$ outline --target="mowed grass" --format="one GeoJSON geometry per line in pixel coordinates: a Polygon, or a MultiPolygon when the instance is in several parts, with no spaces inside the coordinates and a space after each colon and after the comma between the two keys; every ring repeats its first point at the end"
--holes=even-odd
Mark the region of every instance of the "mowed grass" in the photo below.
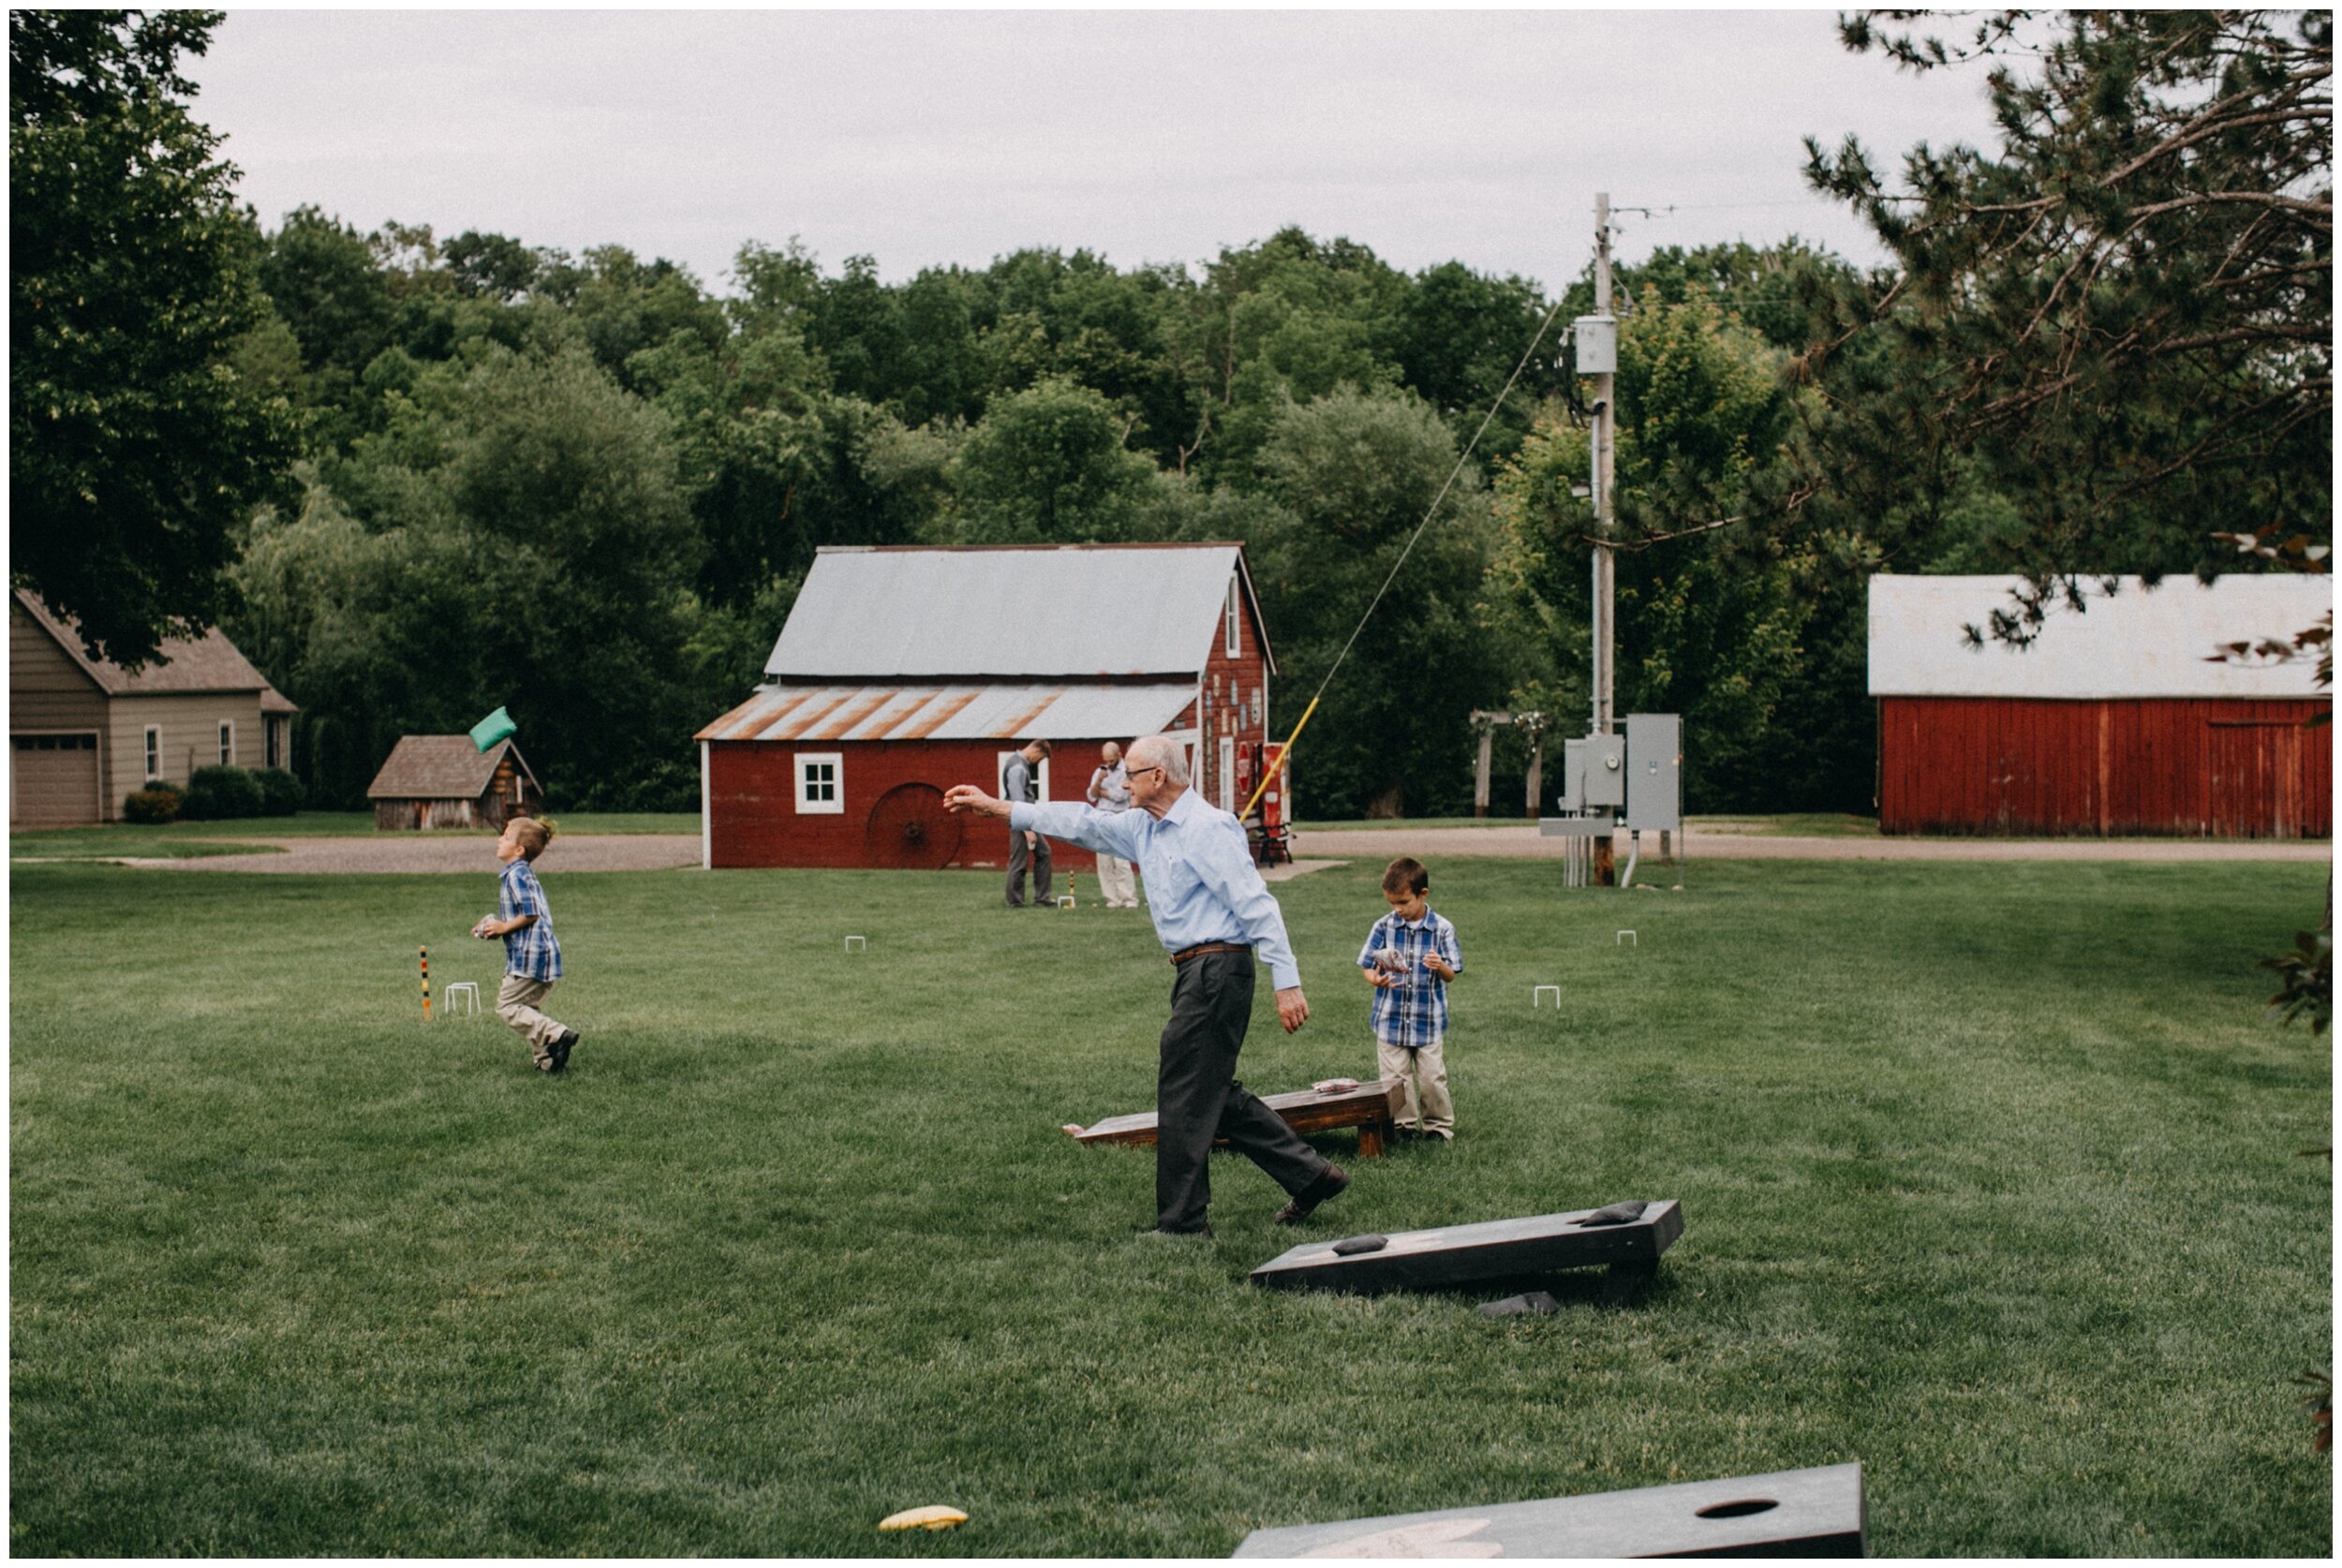
{"type": "MultiPolygon", "coordinates": [[[[318,811],[275,817],[147,824],[118,822],[71,828],[11,832],[9,841],[11,859],[190,858],[255,851],[251,844],[223,840],[353,836],[372,836],[377,831],[371,812],[318,811]]],[[[564,833],[606,835],[698,834],[702,828],[697,813],[562,813],[553,818],[564,833]]],[[[435,830],[432,837],[453,834],[492,839],[496,833],[485,830],[435,830]]]]}
{"type": "MultiPolygon", "coordinates": [[[[1258,1291],[1246,1273],[1299,1237],[1268,1222],[1281,1195],[1244,1161],[1214,1160],[1214,1241],[1151,1240],[1151,1153],[1076,1146],[1058,1126],[1147,1106],[1170,974],[1137,911],[1004,910],[993,874],[561,874],[557,851],[542,865],[571,969],[553,1006],[586,1036],[566,1079],[542,1079],[496,1020],[420,1023],[414,949],[431,943],[434,981],[496,978],[495,950],[461,936],[490,901],[491,879],[156,874],[96,865],[12,871],[11,1547],[22,1554],[1225,1555],[1253,1529],[1860,1460],[1877,1554],[2328,1556],[2331,1478],[2291,1378],[2332,1361],[2330,1176],[2328,1043],[2261,1025],[2255,960],[2315,918],[2322,866],[1705,864],[1685,893],[1572,893],[1541,863],[1435,862],[1434,902],[1462,932],[1450,1050],[1460,1141],[1360,1162],[1345,1135],[1322,1144],[1356,1179],[1302,1235],[1337,1236],[1671,1196],[1688,1222],[1643,1305],[1598,1313],[1592,1275],[1565,1280],[1555,1317],[1482,1320],[1479,1293],[1360,1299],[1258,1291]],[[958,1531],[877,1535],[882,1515],[939,1501],[970,1513],[958,1531]],[[1562,984],[1566,1006],[1530,1010],[1534,983],[1562,984]]],[[[1264,1093],[1372,1070],[1353,954],[1381,903],[1374,863],[1282,884],[1316,1016],[1288,1040],[1261,996],[1243,1072],[1264,1093]]]]}

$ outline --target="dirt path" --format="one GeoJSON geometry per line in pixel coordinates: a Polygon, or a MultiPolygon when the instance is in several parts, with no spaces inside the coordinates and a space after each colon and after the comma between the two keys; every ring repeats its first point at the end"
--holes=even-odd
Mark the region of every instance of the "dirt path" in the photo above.
{"type": "MultiPolygon", "coordinates": [[[[1686,860],[1738,859],[1951,861],[2328,861],[2333,853],[2331,841],[2272,840],[2086,839],[1995,840],[1972,838],[1833,837],[1739,834],[1702,828],[1678,838],[1678,851],[1686,860]]],[[[1534,824],[1411,831],[1363,829],[1295,833],[1296,855],[1311,858],[1384,858],[1424,853],[1509,858],[1561,858],[1568,840],[1540,836],[1534,824]]],[[[1657,835],[1643,835],[1645,863],[1658,855],[1657,835]]],[[[1626,835],[1614,836],[1615,852],[1622,866],[1630,849],[1626,835]]]]}
{"type": "MultiPolygon", "coordinates": [[[[221,837],[219,841],[261,844],[286,851],[183,858],[133,858],[123,862],[143,869],[282,873],[458,873],[491,876],[496,868],[492,839],[479,834],[438,837],[414,834],[387,834],[377,836],[299,836],[255,839],[221,837]]],[[[656,870],[701,865],[701,840],[697,835],[578,835],[562,836],[547,853],[546,869],[563,872],[656,870]]]]}
{"type": "MultiPolygon", "coordinates": [[[[1688,862],[1712,859],[2201,862],[2206,861],[2331,861],[2331,841],[2259,841],[1803,837],[1695,829],[1679,848],[1688,862]]],[[[472,835],[441,838],[412,835],[222,840],[263,844],[286,851],[178,859],[137,858],[124,863],[148,869],[284,873],[483,873],[494,868],[488,839],[472,835]]],[[[1294,838],[1300,869],[1408,854],[1559,859],[1566,840],[1540,836],[1532,824],[1407,830],[1364,829],[1298,833],[1294,838]]],[[[547,863],[548,871],[631,871],[698,866],[702,842],[697,835],[581,835],[561,837],[547,863]]],[[[1645,836],[1646,864],[1657,854],[1656,836],[1645,836]]],[[[1623,833],[1615,846],[1622,865],[1629,848],[1623,833]]]]}

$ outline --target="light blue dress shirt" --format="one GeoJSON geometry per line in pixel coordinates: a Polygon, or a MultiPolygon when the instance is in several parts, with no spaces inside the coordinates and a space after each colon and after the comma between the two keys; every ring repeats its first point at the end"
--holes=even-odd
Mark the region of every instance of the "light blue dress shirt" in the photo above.
{"type": "Polygon", "coordinates": [[[1176,953],[1205,942],[1226,941],[1255,947],[1278,989],[1299,986],[1300,978],[1281,911],[1253,864],[1245,830],[1234,816],[1208,805],[1191,787],[1160,820],[1142,808],[1107,814],[1075,803],[1013,804],[1009,821],[1015,831],[1033,831],[1135,862],[1144,879],[1150,915],[1165,952],[1176,953]]]}

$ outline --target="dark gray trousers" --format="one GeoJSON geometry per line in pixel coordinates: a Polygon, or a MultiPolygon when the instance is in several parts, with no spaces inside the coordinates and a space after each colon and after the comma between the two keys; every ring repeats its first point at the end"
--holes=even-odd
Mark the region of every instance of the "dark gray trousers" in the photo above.
{"type": "Polygon", "coordinates": [[[1051,902],[1052,869],[1049,840],[1045,836],[1035,834],[1035,847],[1028,849],[1024,832],[1012,829],[1012,842],[1006,880],[1006,901],[1010,908],[1023,907],[1025,901],[1023,885],[1029,862],[1031,865],[1035,903],[1045,906],[1051,902]]]}
{"type": "Polygon", "coordinates": [[[1247,1031],[1255,987],[1254,957],[1250,952],[1205,954],[1177,967],[1170,1017],[1162,1035],[1158,1089],[1157,1223],[1164,1231],[1193,1232],[1205,1224],[1209,1198],[1208,1158],[1215,1138],[1224,1138],[1291,1194],[1297,1194],[1325,1173],[1328,1163],[1233,1075],[1247,1031]]]}

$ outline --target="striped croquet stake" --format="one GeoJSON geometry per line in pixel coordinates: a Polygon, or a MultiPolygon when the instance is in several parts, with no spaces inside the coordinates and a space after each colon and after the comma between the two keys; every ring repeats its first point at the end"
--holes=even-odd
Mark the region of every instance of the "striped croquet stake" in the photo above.
{"type": "Polygon", "coordinates": [[[427,1025],[431,1020],[431,1000],[428,969],[428,954],[427,945],[419,948],[422,981],[422,990],[423,1020],[427,1025]]]}

